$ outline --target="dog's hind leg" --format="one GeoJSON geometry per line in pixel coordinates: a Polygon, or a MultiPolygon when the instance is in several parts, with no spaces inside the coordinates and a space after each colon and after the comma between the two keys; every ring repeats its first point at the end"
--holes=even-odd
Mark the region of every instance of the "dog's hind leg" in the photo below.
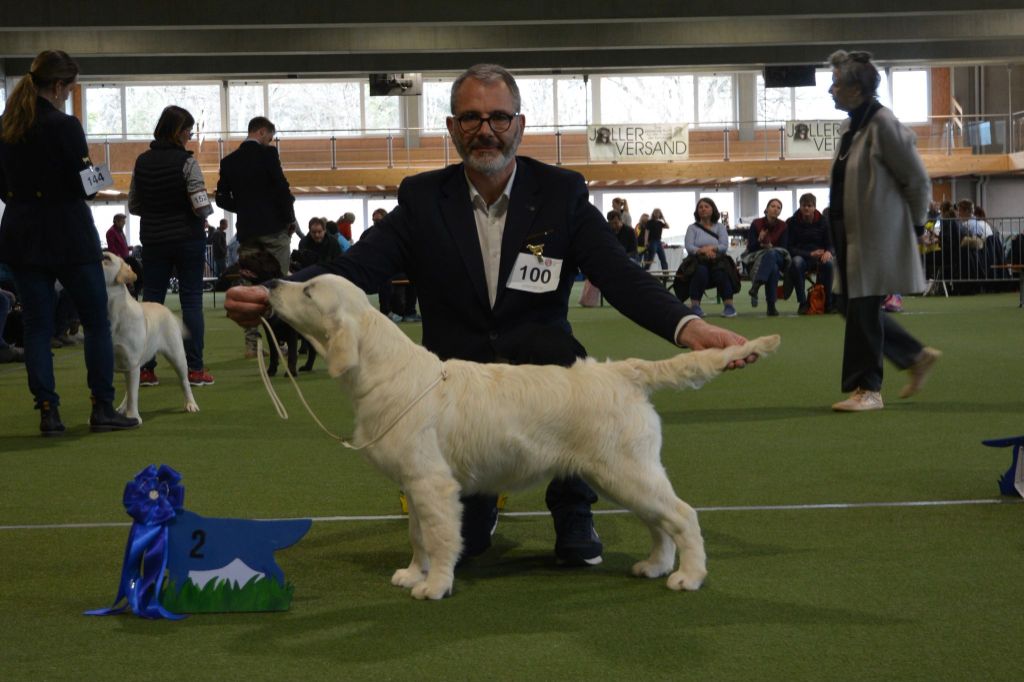
{"type": "Polygon", "coordinates": [[[129,418],[133,418],[138,419],[140,426],[142,421],[138,408],[140,380],[140,367],[135,366],[124,373],[126,388],[125,396],[117,410],[121,414],[129,418]]]}
{"type": "Polygon", "coordinates": [[[411,503],[410,514],[415,514],[425,560],[418,557],[414,548],[413,564],[430,567],[425,579],[413,585],[411,591],[413,597],[419,599],[440,599],[451,593],[454,577],[454,568],[462,546],[460,528],[461,516],[460,487],[450,475],[437,473],[405,481],[403,487],[411,503]]]}
{"type": "Polygon", "coordinates": [[[186,356],[183,344],[179,343],[161,353],[173,366],[180,380],[185,400],[184,408],[186,412],[194,413],[199,412],[199,408],[194,398],[191,386],[188,379],[188,370],[186,356]]]}
{"type": "Polygon", "coordinates": [[[631,457],[624,457],[614,471],[606,471],[604,476],[596,476],[588,471],[584,473],[594,485],[638,515],[648,525],[653,541],[652,551],[648,558],[637,563],[631,568],[634,575],[648,577],[658,577],[669,573],[675,565],[676,548],[680,555],[679,569],[669,575],[668,586],[674,590],[697,590],[706,576],[706,557],[696,512],[676,496],[660,463],[645,463],[631,457]]]}

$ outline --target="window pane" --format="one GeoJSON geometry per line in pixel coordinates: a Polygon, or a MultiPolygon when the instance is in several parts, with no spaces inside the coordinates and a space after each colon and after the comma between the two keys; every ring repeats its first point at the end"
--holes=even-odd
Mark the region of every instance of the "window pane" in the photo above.
{"type": "Polygon", "coordinates": [[[818,187],[813,187],[797,188],[795,191],[796,200],[799,201],[800,196],[807,193],[813,194],[816,199],[816,209],[821,212],[828,207],[830,194],[828,186],[820,186],[818,187]]]}
{"type": "Polygon", "coordinates": [[[763,76],[757,75],[757,122],[767,124],[771,127],[791,119],[792,115],[792,108],[793,88],[765,88],[763,76]]]}
{"type": "Polygon", "coordinates": [[[98,135],[119,136],[122,132],[121,88],[114,86],[103,87],[90,85],[85,88],[86,132],[90,135],[98,135]]]}
{"type": "Polygon", "coordinates": [[[142,86],[129,85],[125,89],[125,104],[127,115],[127,132],[130,138],[141,139],[150,138],[162,111],[165,107],[173,104],[184,108],[189,111],[196,121],[195,130],[197,136],[204,134],[208,131],[214,133],[220,130],[221,123],[220,100],[220,86],[215,84],[205,85],[192,85],[166,84],[142,86]]]}
{"type": "Polygon", "coordinates": [[[846,112],[836,109],[831,96],[828,91],[832,83],[832,70],[817,70],[816,75],[816,84],[813,88],[809,87],[794,88],[795,106],[795,120],[836,120],[846,117],[846,112]]]}
{"type": "Polygon", "coordinates": [[[447,132],[446,119],[450,114],[450,97],[453,80],[447,81],[424,81],[423,86],[423,115],[422,126],[426,131],[435,133],[440,132],[447,132]]]}
{"type": "Polygon", "coordinates": [[[787,220],[795,211],[793,195],[793,191],[788,188],[782,189],[758,190],[758,205],[756,215],[750,217],[756,219],[764,216],[765,209],[769,201],[773,199],[777,199],[782,202],[783,207],[779,217],[783,220],[787,220]]]}
{"type": "Polygon", "coordinates": [[[892,90],[893,110],[895,114],[901,121],[914,122],[928,121],[930,97],[928,79],[928,72],[924,70],[892,71],[892,90]]]}
{"type": "Polygon", "coordinates": [[[732,76],[699,76],[697,81],[698,91],[698,121],[704,124],[715,124],[732,123],[735,118],[733,104],[733,89],[734,80],[732,76]]]}
{"type": "Polygon", "coordinates": [[[263,91],[265,87],[261,84],[235,83],[228,83],[229,133],[246,136],[249,120],[257,116],[265,116],[263,91]]]}
{"type": "Polygon", "coordinates": [[[400,128],[400,103],[402,99],[397,96],[384,96],[370,97],[369,92],[369,82],[362,84],[363,95],[366,106],[365,124],[368,134],[383,134],[390,130],[394,130],[400,128]]]}
{"type": "Polygon", "coordinates": [[[523,78],[517,80],[522,100],[521,113],[525,114],[528,125],[532,128],[553,126],[555,122],[553,94],[553,78],[523,78]]]}
{"type": "Polygon", "coordinates": [[[359,107],[360,82],[307,81],[291,83],[268,83],[268,97],[269,117],[274,123],[280,137],[309,136],[317,132],[326,133],[332,131],[339,135],[361,135],[361,117],[359,107]]]}
{"type": "Polygon", "coordinates": [[[573,78],[556,79],[558,101],[557,124],[563,128],[570,127],[584,127],[590,119],[589,106],[591,91],[589,80],[585,82],[581,77],[573,78]]]}
{"type": "Polygon", "coordinates": [[[6,103],[6,90],[4,86],[0,84],[0,114],[2,114],[5,109],[6,103]]]}
{"type": "Polygon", "coordinates": [[[601,78],[601,123],[665,123],[694,121],[693,75],[672,76],[622,76],[601,78]]]}

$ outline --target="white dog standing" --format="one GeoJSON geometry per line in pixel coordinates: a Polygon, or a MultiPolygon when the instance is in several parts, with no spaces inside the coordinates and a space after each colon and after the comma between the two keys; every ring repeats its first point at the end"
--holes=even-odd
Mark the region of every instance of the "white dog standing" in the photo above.
{"type": "Polygon", "coordinates": [[[126,378],[126,394],[118,409],[121,414],[138,419],[142,423],[138,405],[141,366],[158,353],[172,364],[180,379],[185,398],[185,412],[198,412],[199,408],[195,400],[189,383],[186,357],[183,340],[183,324],[165,305],[152,302],[139,302],[130,295],[125,285],[136,281],[136,275],[120,257],[104,250],[102,263],[106,282],[108,302],[108,315],[110,320],[114,351],[115,371],[124,373],[126,378]]]}
{"type": "Polygon", "coordinates": [[[411,589],[412,597],[439,599],[451,592],[456,562],[461,552],[461,494],[505,492],[568,474],[579,474],[603,494],[633,511],[648,525],[655,544],[649,557],[632,566],[633,574],[652,578],[669,574],[667,585],[674,590],[698,590],[706,575],[706,558],[696,512],[676,496],[660,460],[661,427],[648,395],[658,387],[697,387],[724,371],[731,361],[775,351],[780,337],[761,337],[742,346],[685,353],[663,361],[628,360],[600,363],[588,358],[570,367],[492,364],[441,359],[413,342],[369,303],[364,293],[345,278],[322,275],[303,283],[276,281],[269,284],[271,308],[327,358],[328,371],[347,390],[355,408],[354,442],[365,445],[364,455],[407,493],[413,557],[408,567],[395,571],[391,583],[411,589]],[[681,563],[673,573],[678,548],[681,563]]]}

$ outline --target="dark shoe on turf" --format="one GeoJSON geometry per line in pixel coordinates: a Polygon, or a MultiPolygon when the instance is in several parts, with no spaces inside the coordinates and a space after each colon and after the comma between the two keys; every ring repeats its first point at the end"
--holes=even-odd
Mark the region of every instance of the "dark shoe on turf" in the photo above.
{"type": "Polygon", "coordinates": [[[771,317],[779,316],[779,311],[774,303],[768,303],[767,316],[771,317]]]}
{"type": "Polygon", "coordinates": [[[129,418],[122,415],[115,410],[110,402],[95,400],[94,398],[92,412],[90,418],[90,431],[95,432],[104,432],[133,429],[139,427],[139,421],[134,418],[129,418]]]}
{"type": "Polygon", "coordinates": [[[463,499],[462,533],[463,550],[458,563],[482,554],[492,545],[492,536],[496,529],[498,522],[498,512],[496,504],[496,498],[487,496],[478,497],[475,496],[463,499]]]}
{"type": "Polygon", "coordinates": [[[592,513],[588,510],[552,511],[556,534],[555,554],[558,560],[563,563],[577,566],[601,564],[603,547],[594,527],[592,513]]]}
{"type": "Polygon", "coordinates": [[[8,345],[9,346],[0,347],[0,364],[7,363],[13,363],[24,362],[24,352],[22,348],[8,345]]]}
{"type": "Polygon", "coordinates": [[[807,301],[799,304],[797,312],[798,312],[798,315],[807,315],[810,309],[810,305],[807,301]]]}
{"type": "Polygon", "coordinates": [[[40,432],[42,436],[49,437],[62,435],[65,431],[65,427],[61,420],[57,406],[52,404],[48,401],[43,401],[39,407],[40,411],[40,432]]]}

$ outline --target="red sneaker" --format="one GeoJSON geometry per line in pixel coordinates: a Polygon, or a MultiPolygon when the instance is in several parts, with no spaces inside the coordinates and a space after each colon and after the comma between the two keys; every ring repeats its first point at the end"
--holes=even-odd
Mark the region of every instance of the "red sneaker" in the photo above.
{"type": "Polygon", "coordinates": [[[145,369],[140,369],[140,386],[155,386],[159,384],[159,380],[154,371],[145,369]]]}
{"type": "Polygon", "coordinates": [[[214,378],[204,369],[200,370],[189,370],[188,375],[188,380],[191,385],[196,386],[211,385],[215,383],[214,378]]]}

